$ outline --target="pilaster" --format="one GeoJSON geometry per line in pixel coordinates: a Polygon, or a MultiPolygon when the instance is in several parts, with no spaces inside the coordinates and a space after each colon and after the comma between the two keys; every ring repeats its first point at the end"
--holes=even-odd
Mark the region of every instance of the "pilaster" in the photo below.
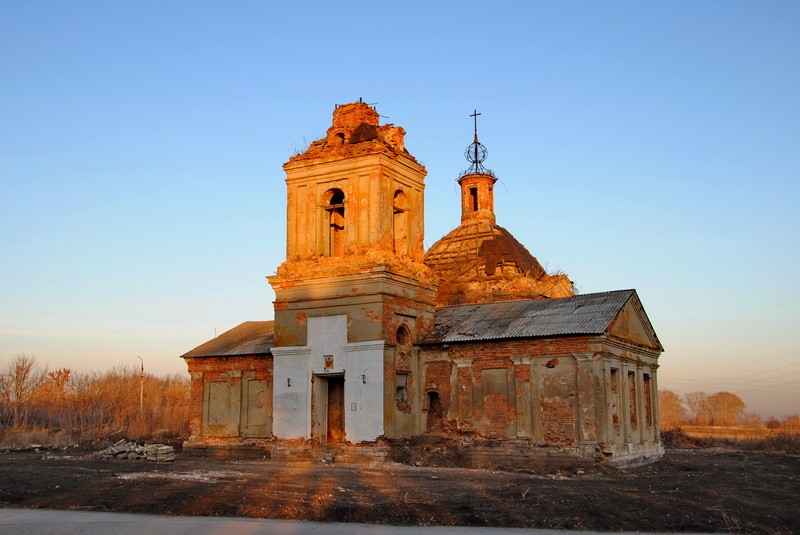
{"type": "Polygon", "coordinates": [[[597,399],[595,386],[594,359],[592,354],[574,354],[576,365],[577,418],[578,438],[579,442],[584,445],[597,444],[596,415],[596,407],[597,399]]]}
{"type": "Polygon", "coordinates": [[[637,402],[636,406],[638,413],[638,430],[639,430],[637,443],[641,443],[644,442],[646,434],[646,423],[644,391],[643,369],[641,363],[636,363],[636,386],[637,402]]]}
{"type": "Polygon", "coordinates": [[[475,404],[474,395],[474,378],[472,374],[472,359],[455,359],[456,369],[456,383],[453,389],[457,411],[458,419],[462,422],[471,420],[475,404]]]}
{"type": "Polygon", "coordinates": [[[202,424],[204,393],[204,372],[199,371],[197,372],[190,372],[191,385],[190,420],[190,434],[189,441],[199,440],[203,436],[202,424]]]}
{"type": "Polygon", "coordinates": [[[512,376],[514,388],[513,394],[516,399],[516,436],[521,437],[528,438],[532,437],[532,416],[531,389],[531,363],[532,359],[529,355],[511,358],[514,365],[512,376]]]}

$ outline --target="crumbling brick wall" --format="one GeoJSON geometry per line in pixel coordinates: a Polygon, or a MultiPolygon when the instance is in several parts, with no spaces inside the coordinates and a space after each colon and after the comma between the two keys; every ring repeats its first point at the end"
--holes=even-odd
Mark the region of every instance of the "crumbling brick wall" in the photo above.
{"type": "Polygon", "coordinates": [[[272,407],[273,359],[271,355],[243,355],[234,357],[209,357],[187,358],[188,370],[192,379],[192,387],[190,397],[190,430],[192,437],[226,436],[231,437],[246,436],[267,437],[271,435],[272,407]]]}
{"type": "Polygon", "coordinates": [[[541,407],[542,423],[543,432],[545,443],[555,445],[563,445],[570,444],[575,441],[575,426],[576,412],[574,404],[561,397],[546,397],[543,395],[540,402],[541,407]]]}
{"type": "MultiPolygon", "coordinates": [[[[486,437],[509,438],[520,436],[540,436],[546,444],[571,444],[577,441],[576,420],[576,366],[572,354],[589,352],[591,337],[564,337],[547,339],[496,340],[466,343],[452,343],[446,350],[448,356],[458,365],[455,379],[457,411],[448,409],[445,413],[451,428],[474,432],[486,437]],[[530,365],[514,365],[524,357],[529,359],[530,365]],[[539,414],[531,415],[530,406],[536,407],[539,414]],[[538,429],[532,429],[533,422],[538,422],[538,429]],[[520,396],[527,396],[520,402],[520,396]]],[[[426,364],[426,383],[444,384],[451,370],[438,362],[426,364]]]]}
{"type": "Polygon", "coordinates": [[[449,361],[433,361],[425,364],[423,410],[426,416],[426,428],[430,431],[451,431],[455,428],[452,410],[452,401],[451,379],[453,364],[449,361]]]}

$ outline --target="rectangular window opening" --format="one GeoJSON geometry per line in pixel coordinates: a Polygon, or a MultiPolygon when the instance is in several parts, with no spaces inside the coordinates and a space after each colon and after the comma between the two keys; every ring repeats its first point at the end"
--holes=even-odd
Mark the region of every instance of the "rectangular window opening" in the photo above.
{"type": "Polygon", "coordinates": [[[645,411],[645,424],[648,429],[652,427],[653,423],[652,404],[651,387],[650,374],[643,374],[643,380],[645,411]]]}
{"type": "Polygon", "coordinates": [[[408,403],[408,373],[396,373],[396,402],[400,404],[401,403],[408,403]]]}
{"type": "Polygon", "coordinates": [[[633,371],[629,371],[627,375],[629,391],[629,401],[630,419],[631,429],[635,431],[638,427],[637,410],[637,402],[636,393],[635,374],[633,371]]]}

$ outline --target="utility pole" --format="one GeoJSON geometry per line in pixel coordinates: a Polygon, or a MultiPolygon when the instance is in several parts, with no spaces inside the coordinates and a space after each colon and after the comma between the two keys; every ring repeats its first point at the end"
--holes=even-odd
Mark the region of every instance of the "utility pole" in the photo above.
{"type": "Polygon", "coordinates": [[[144,372],[143,361],[142,357],[138,356],[136,357],[141,361],[140,382],[140,420],[143,420],[143,392],[144,372]]]}

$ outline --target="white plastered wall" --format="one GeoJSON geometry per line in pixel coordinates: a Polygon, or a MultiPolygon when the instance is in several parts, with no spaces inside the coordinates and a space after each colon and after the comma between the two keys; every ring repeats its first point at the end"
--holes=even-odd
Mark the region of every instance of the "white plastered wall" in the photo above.
{"type": "Polygon", "coordinates": [[[354,443],[374,440],[384,433],[384,422],[383,397],[384,377],[383,364],[384,340],[353,343],[345,346],[346,363],[345,386],[345,431],[347,440],[354,443]]]}
{"type": "Polygon", "coordinates": [[[347,315],[308,318],[307,329],[308,346],[273,348],[274,366],[273,434],[279,438],[298,438],[307,439],[311,437],[312,375],[332,375],[343,374],[345,381],[345,439],[352,443],[372,441],[383,434],[383,362],[384,340],[347,343],[347,315]]]}
{"type": "Polygon", "coordinates": [[[310,426],[310,400],[309,347],[291,347],[271,348],[274,360],[273,377],[273,434],[279,438],[309,438],[310,426]]]}

